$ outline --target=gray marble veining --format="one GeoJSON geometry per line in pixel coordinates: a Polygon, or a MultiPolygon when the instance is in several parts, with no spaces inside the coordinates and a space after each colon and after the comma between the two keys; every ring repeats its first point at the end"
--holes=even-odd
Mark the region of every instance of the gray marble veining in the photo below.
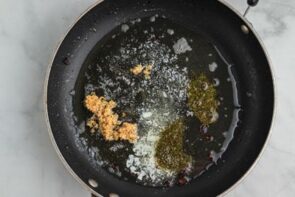
{"type": "MultiPolygon", "coordinates": [[[[0,111],[0,197],[11,197],[19,195],[34,197],[76,197],[89,196],[89,193],[80,186],[65,169],[55,153],[47,134],[43,112],[42,99],[44,78],[48,63],[58,42],[79,15],[95,2],[95,0],[53,0],[49,1],[29,0],[24,1],[20,0],[8,1],[0,0],[0,111]]],[[[293,196],[295,192],[295,120],[295,96],[293,84],[295,84],[295,54],[295,0],[289,0],[280,1],[274,0],[262,0],[258,6],[252,9],[247,16],[262,39],[272,60],[277,88],[277,113],[270,142],[257,165],[249,175],[235,188],[226,196],[268,196],[293,196]]],[[[226,0],[242,13],[246,7],[245,0],[226,0]]]]}

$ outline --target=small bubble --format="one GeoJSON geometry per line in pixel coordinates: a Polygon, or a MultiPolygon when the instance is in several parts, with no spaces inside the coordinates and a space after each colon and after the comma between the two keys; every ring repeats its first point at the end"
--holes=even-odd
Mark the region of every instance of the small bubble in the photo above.
{"type": "Polygon", "coordinates": [[[212,111],[212,117],[210,121],[212,122],[216,122],[218,120],[219,116],[218,112],[214,111],[213,113],[212,111]]]}
{"type": "Polygon", "coordinates": [[[96,32],[97,31],[96,28],[92,27],[94,28],[90,28],[90,31],[96,32]]]}
{"type": "Polygon", "coordinates": [[[151,16],[153,17],[150,17],[150,22],[155,22],[156,17],[155,16],[151,16]]]}
{"type": "Polygon", "coordinates": [[[248,97],[252,97],[252,93],[248,92],[246,92],[246,94],[248,97]]]}
{"type": "Polygon", "coordinates": [[[73,91],[70,91],[70,95],[73,96],[75,95],[75,90],[71,90],[73,91]]]}
{"type": "Polygon", "coordinates": [[[216,103],[219,107],[221,104],[221,102],[217,100],[216,103]]]}
{"type": "Polygon", "coordinates": [[[200,131],[205,134],[208,132],[208,127],[204,125],[203,125],[201,126],[200,127],[200,131]]]}
{"type": "Polygon", "coordinates": [[[70,63],[70,59],[67,57],[65,57],[62,62],[66,65],[69,65],[70,63]]]}
{"type": "Polygon", "coordinates": [[[203,90],[207,90],[209,86],[208,83],[204,82],[203,84],[202,82],[202,88],[203,90]]]}
{"type": "Polygon", "coordinates": [[[194,115],[194,113],[190,111],[187,111],[186,114],[186,116],[190,117],[188,116],[193,117],[194,115]]]}
{"type": "Polygon", "coordinates": [[[170,35],[173,35],[174,34],[174,30],[172,29],[167,29],[167,33],[170,35]]]}
{"type": "Polygon", "coordinates": [[[213,81],[213,85],[216,87],[220,85],[220,80],[218,78],[214,78],[213,81]]]}
{"type": "Polygon", "coordinates": [[[218,65],[214,62],[210,64],[209,64],[208,68],[209,66],[209,71],[211,72],[215,72],[216,68],[217,70],[218,65]]]}
{"type": "Polygon", "coordinates": [[[129,30],[129,26],[127,24],[123,24],[121,27],[121,31],[125,33],[129,30]]]}

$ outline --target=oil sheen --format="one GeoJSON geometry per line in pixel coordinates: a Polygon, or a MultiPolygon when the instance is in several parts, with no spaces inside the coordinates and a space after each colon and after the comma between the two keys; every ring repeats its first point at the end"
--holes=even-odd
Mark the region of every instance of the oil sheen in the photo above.
{"type": "Polygon", "coordinates": [[[76,124],[80,125],[79,140],[89,152],[89,158],[97,165],[117,177],[126,181],[135,182],[142,185],[157,187],[163,187],[186,184],[208,170],[213,165],[221,159],[231,140],[238,121],[240,107],[233,69],[223,56],[217,45],[210,37],[199,32],[184,28],[181,24],[177,24],[162,16],[156,15],[147,18],[135,19],[120,25],[101,40],[92,51],[84,63],[80,76],[82,83],[77,85],[82,96],[76,97],[74,102],[81,102],[82,115],[77,116],[76,124]],[[131,144],[125,141],[105,141],[99,132],[91,133],[84,122],[92,115],[83,106],[83,99],[92,92],[113,100],[118,104],[114,111],[120,115],[124,113],[124,117],[120,116],[122,121],[137,123],[139,139],[137,143],[131,144]],[[184,131],[178,133],[183,150],[182,162],[188,162],[187,168],[178,171],[168,170],[158,165],[155,151],[162,132],[172,124],[182,119],[181,127],[184,131]],[[216,112],[214,121],[206,121],[211,124],[204,125],[189,106],[188,91],[189,84],[195,76],[205,76],[214,94],[216,101],[214,105],[216,112]],[[153,65],[150,79],[146,79],[143,75],[133,75],[129,70],[138,64],[145,65],[153,65]]]}

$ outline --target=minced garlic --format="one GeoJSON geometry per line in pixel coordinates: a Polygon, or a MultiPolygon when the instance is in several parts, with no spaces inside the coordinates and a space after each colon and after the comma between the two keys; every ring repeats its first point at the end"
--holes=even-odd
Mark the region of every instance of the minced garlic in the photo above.
{"type": "Polygon", "coordinates": [[[153,65],[151,64],[145,65],[147,66],[141,66],[143,65],[139,64],[137,65],[130,69],[130,70],[134,75],[138,75],[142,73],[143,73],[145,78],[148,79],[150,79],[150,77],[153,65]]]}
{"type": "Polygon", "coordinates": [[[141,64],[139,64],[129,70],[135,75],[139,75],[141,72],[142,74],[142,72],[144,68],[141,64]]]}
{"type": "Polygon", "coordinates": [[[116,107],[116,103],[112,100],[108,101],[103,97],[99,97],[93,93],[90,95],[86,96],[84,103],[85,103],[86,108],[94,114],[87,122],[88,127],[92,128],[92,132],[99,128],[105,140],[111,141],[116,140],[126,140],[131,143],[135,143],[138,139],[137,130],[137,124],[130,123],[126,122],[121,123],[118,119],[118,114],[114,113],[112,109],[116,107]]]}
{"type": "Polygon", "coordinates": [[[150,79],[151,72],[153,65],[150,64],[146,66],[143,72],[146,79],[150,79]]]}

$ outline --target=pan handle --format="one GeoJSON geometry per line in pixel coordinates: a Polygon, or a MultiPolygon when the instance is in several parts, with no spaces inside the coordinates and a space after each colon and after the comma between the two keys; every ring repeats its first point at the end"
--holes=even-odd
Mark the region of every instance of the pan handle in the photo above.
{"type": "Polygon", "coordinates": [[[243,15],[245,17],[249,11],[251,7],[253,7],[257,5],[259,1],[260,0],[247,0],[247,2],[248,6],[243,15]]]}
{"type": "MultiPolygon", "coordinates": [[[[112,193],[110,193],[108,197],[119,197],[119,195],[112,193]]],[[[97,197],[99,196],[95,196],[94,194],[91,194],[91,197],[97,197]]]]}
{"type": "Polygon", "coordinates": [[[256,6],[258,4],[259,0],[247,0],[248,5],[252,7],[256,6]]]}

